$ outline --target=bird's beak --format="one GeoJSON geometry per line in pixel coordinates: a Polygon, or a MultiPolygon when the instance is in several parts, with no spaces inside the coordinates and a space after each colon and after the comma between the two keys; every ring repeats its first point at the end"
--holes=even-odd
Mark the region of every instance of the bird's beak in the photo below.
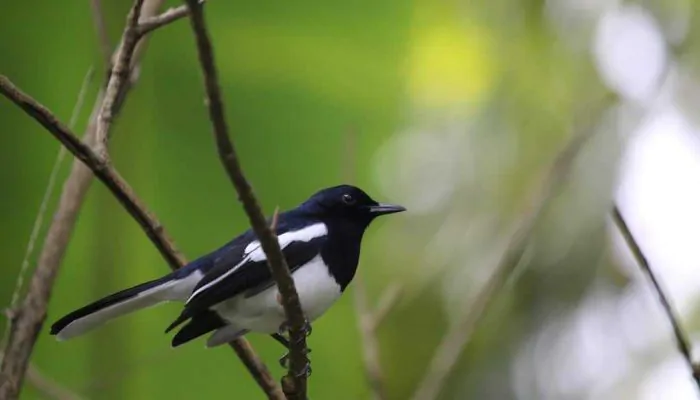
{"type": "Polygon", "coordinates": [[[391,204],[380,203],[376,205],[369,207],[369,212],[374,215],[378,216],[406,211],[407,210],[403,206],[391,204]]]}

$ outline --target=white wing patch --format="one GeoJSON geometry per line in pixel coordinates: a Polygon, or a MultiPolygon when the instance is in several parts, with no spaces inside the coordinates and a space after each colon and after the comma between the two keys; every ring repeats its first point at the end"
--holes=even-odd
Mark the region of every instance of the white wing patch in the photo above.
{"type": "MultiPolygon", "coordinates": [[[[315,238],[323,236],[327,234],[327,228],[325,224],[321,223],[317,223],[306,227],[300,230],[287,232],[277,237],[281,249],[283,249],[292,242],[308,242],[315,238]]],[[[259,241],[255,240],[246,246],[244,253],[244,257],[250,257],[250,261],[260,261],[266,259],[264,252],[259,241]]]]}
{"type": "MultiPolygon", "coordinates": [[[[261,261],[267,259],[259,241],[255,240],[245,247],[243,257],[240,262],[220,276],[193,292],[186,303],[188,303],[197,295],[215,285],[230,275],[247,262],[254,261],[261,261]]],[[[325,223],[316,223],[299,230],[286,232],[278,236],[278,243],[283,251],[291,242],[308,242],[316,238],[324,236],[328,233],[325,223]]]]}

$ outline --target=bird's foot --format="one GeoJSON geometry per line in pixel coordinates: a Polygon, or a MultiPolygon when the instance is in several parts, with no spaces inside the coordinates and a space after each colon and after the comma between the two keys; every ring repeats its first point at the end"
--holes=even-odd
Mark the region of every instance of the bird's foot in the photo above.
{"type": "MultiPolygon", "coordinates": [[[[304,334],[305,338],[310,336],[312,332],[312,328],[311,323],[307,320],[309,319],[305,319],[301,330],[304,334]]],[[[290,330],[289,323],[285,320],[280,326],[278,330],[278,335],[282,336],[290,330]]]]}
{"type": "MultiPolygon", "coordinates": [[[[280,366],[286,369],[289,367],[290,352],[286,352],[279,360],[279,362],[280,366]]],[[[304,353],[305,356],[307,356],[313,351],[309,348],[306,348],[305,352],[304,353]]]]}
{"type": "MultiPolygon", "coordinates": [[[[284,337],[284,333],[289,332],[289,324],[285,322],[279,326],[278,333],[272,336],[290,350],[291,345],[288,339],[284,337]]],[[[303,369],[296,374],[297,377],[305,376],[310,377],[312,370],[308,356],[311,352],[311,349],[307,347],[304,352],[307,361],[303,369]]],[[[311,334],[312,330],[311,323],[307,320],[305,320],[301,330],[303,335],[297,343],[299,343],[311,334]]],[[[290,362],[290,353],[288,352],[279,359],[279,365],[288,370],[290,362]]]]}
{"type": "Polygon", "coordinates": [[[285,321],[279,327],[277,333],[277,335],[284,337],[284,334],[288,332],[289,328],[289,324],[285,321]]]}
{"type": "Polygon", "coordinates": [[[308,359],[303,369],[297,374],[296,375],[297,378],[302,377],[302,376],[307,378],[311,376],[312,371],[311,364],[309,360],[308,359]]]}
{"type": "Polygon", "coordinates": [[[289,362],[290,354],[291,353],[287,352],[279,359],[279,364],[282,368],[287,369],[288,367],[289,362]]]}
{"type": "MultiPolygon", "coordinates": [[[[304,376],[308,378],[311,374],[312,372],[311,363],[308,357],[305,365],[300,372],[296,374],[296,377],[299,377],[304,376]]],[[[289,357],[290,359],[289,353],[286,353],[279,361],[281,366],[286,369],[289,367],[289,357]]],[[[307,354],[311,351],[309,350],[305,353],[307,354]]]]}
{"type": "Polygon", "coordinates": [[[311,324],[308,319],[305,319],[302,327],[302,331],[306,337],[309,337],[310,336],[312,332],[312,328],[311,324]]]}
{"type": "Polygon", "coordinates": [[[289,341],[283,334],[279,333],[274,333],[270,336],[274,339],[279,343],[283,345],[286,349],[290,349],[290,343],[289,341]]]}

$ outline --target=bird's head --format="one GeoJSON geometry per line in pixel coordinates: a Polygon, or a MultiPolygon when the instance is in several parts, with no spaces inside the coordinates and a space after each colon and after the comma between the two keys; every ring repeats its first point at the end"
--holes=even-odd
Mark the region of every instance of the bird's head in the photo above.
{"type": "Polygon", "coordinates": [[[364,229],[378,216],[406,211],[404,207],[392,204],[380,203],[374,200],[360,188],[349,185],[340,185],[321,190],[314,194],[300,206],[300,209],[324,221],[340,221],[362,226],[364,229]]]}

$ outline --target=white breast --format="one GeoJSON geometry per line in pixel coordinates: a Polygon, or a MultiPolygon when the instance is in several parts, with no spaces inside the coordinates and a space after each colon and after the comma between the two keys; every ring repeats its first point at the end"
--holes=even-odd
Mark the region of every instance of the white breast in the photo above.
{"type": "MultiPolygon", "coordinates": [[[[284,311],[278,300],[278,287],[274,286],[250,298],[239,296],[216,305],[214,308],[225,320],[239,328],[256,332],[269,333],[277,332],[280,326],[285,320],[284,311]]],[[[329,273],[320,255],[298,269],[292,274],[302,307],[307,318],[312,321],[321,316],[340,296],[342,292],[340,287],[329,273]]]]}

